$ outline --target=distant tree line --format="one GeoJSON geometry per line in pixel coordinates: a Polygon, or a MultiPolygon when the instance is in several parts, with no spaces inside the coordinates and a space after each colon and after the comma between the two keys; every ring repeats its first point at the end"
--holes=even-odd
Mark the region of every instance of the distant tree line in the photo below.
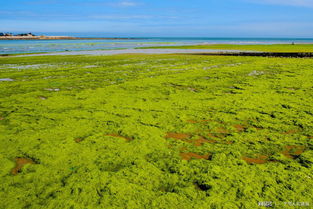
{"type": "Polygon", "coordinates": [[[8,33],[0,32],[0,36],[36,36],[34,34],[30,33],[24,33],[13,35],[13,33],[8,33]]]}

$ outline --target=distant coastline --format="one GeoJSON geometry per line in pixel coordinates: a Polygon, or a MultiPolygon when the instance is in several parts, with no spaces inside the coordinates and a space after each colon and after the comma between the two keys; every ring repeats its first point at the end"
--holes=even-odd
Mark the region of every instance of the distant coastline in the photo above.
{"type": "Polygon", "coordinates": [[[136,39],[134,38],[94,38],[80,37],[62,36],[0,36],[0,40],[127,40],[136,39]]]}
{"type": "Polygon", "coordinates": [[[15,34],[15,35],[12,33],[5,33],[1,32],[0,35],[0,40],[91,40],[95,39],[114,40],[120,40],[124,39],[128,40],[129,39],[134,39],[132,38],[96,38],[80,37],[62,36],[53,36],[39,35],[35,35],[32,33],[27,33],[15,34]]]}

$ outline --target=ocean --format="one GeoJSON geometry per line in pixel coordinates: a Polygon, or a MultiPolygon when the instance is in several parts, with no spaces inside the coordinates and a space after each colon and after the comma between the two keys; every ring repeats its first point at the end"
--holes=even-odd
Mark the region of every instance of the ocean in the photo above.
{"type": "Polygon", "coordinates": [[[136,37],[132,39],[123,39],[105,40],[101,39],[83,40],[0,40],[0,54],[8,54],[31,53],[53,52],[70,51],[95,50],[129,49],[140,47],[159,46],[163,46],[206,44],[291,44],[292,42],[300,44],[301,43],[313,43],[313,38],[207,38],[169,37],[157,37],[153,38],[141,37],[136,37]]]}

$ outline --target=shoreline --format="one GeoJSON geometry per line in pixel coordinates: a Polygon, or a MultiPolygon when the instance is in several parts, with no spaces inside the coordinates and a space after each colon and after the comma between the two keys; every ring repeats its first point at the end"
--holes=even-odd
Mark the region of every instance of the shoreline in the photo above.
{"type": "MultiPolygon", "coordinates": [[[[40,53],[36,54],[20,55],[15,56],[15,57],[38,56],[47,56],[68,55],[89,55],[93,56],[104,55],[110,55],[131,54],[185,54],[206,53],[239,53],[243,51],[235,50],[214,50],[204,49],[206,50],[200,49],[123,49],[115,50],[117,49],[113,50],[92,50],[74,51],[56,52],[40,53]]],[[[252,53],[254,52],[252,51],[247,51],[252,53]]]]}
{"type": "MultiPolygon", "coordinates": [[[[24,54],[20,55],[13,55],[13,57],[19,57],[42,56],[55,56],[62,55],[60,56],[86,55],[93,56],[110,55],[133,54],[144,54],[148,55],[159,54],[169,54],[191,55],[214,56],[240,56],[245,57],[249,56],[256,57],[277,57],[284,58],[282,57],[289,58],[313,58],[313,52],[266,52],[250,51],[228,50],[218,50],[184,49],[186,50],[180,49],[122,49],[120,50],[105,50],[83,51],[78,51],[45,53],[24,54]]],[[[7,54],[4,54],[0,56],[1,57],[11,56],[7,54]]]]}
{"type": "Polygon", "coordinates": [[[10,53],[0,52],[0,57],[7,56],[16,56],[23,55],[28,56],[51,55],[103,55],[126,54],[131,54],[135,53],[144,54],[174,54],[178,53],[183,54],[193,54],[212,55],[237,56],[253,56],[276,57],[313,57],[313,44],[305,45],[307,44],[290,45],[286,44],[266,45],[226,45],[193,45],[175,46],[141,47],[119,48],[99,49],[89,50],[91,49],[83,50],[64,50],[48,51],[43,50],[30,53],[10,53]]]}

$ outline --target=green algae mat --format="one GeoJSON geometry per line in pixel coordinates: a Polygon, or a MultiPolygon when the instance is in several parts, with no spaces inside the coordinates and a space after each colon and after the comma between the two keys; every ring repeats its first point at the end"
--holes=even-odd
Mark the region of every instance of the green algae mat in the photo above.
{"type": "Polygon", "coordinates": [[[211,45],[196,45],[174,46],[167,46],[145,47],[140,47],[142,48],[151,49],[155,48],[158,49],[162,48],[167,49],[203,49],[224,50],[235,50],[248,51],[269,52],[282,52],[289,53],[293,52],[304,53],[312,53],[313,51],[313,44],[294,44],[296,45],[288,44],[284,44],[258,45],[254,45],[224,44],[213,44],[211,45]]]}
{"type": "Polygon", "coordinates": [[[204,209],[211,208],[252,208],[267,205],[277,208],[297,208],[301,206],[312,207],[313,183],[313,59],[204,56],[178,55],[120,55],[116,56],[56,56],[34,57],[0,57],[0,209],[39,208],[55,209],[136,208],[204,209]]]}

